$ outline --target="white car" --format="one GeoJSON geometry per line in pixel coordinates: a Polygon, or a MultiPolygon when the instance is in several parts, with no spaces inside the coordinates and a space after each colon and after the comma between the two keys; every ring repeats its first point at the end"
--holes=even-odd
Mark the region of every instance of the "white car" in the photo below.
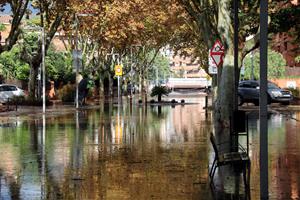
{"type": "Polygon", "coordinates": [[[5,103],[7,102],[14,97],[23,96],[25,96],[25,94],[23,90],[14,85],[4,84],[0,84],[0,103],[5,103]]]}

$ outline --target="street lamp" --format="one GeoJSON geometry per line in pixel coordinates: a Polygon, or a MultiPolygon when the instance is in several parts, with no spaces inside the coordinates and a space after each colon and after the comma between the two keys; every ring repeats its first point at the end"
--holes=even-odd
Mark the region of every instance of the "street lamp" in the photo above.
{"type": "Polygon", "coordinates": [[[42,91],[43,107],[43,113],[47,112],[46,111],[46,84],[45,77],[46,72],[45,68],[45,31],[44,27],[34,26],[27,26],[29,27],[24,27],[24,30],[35,31],[41,31],[42,39],[42,79],[43,85],[42,91]]]}
{"type": "Polygon", "coordinates": [[[75,52],[77,52],[73,54],[73,59],[76,59],[75,67],[76,71],[76,98],[75,96],[76,109],[80,108],[79,107],[79,83],[78,79],[79,73],[79,59],[80,55],[78,45],[78,37],[79,31],[78,29],[79,25],[79,21],[78,17],[83,17],[94,16],[94,14],[90,13],[78,13],[80,14],[75,14],[76,29],[75,44],[75,52]],[[75,54],[77,55],[74,55],[75,54]]]}

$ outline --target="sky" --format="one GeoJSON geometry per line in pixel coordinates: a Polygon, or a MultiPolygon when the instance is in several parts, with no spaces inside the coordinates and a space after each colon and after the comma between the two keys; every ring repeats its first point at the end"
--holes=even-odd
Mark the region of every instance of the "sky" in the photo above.
{"type": "MultiPolygon", "coordinates": [[[[11,14],[11,9],[9,5],[8,4],[4,6],[4,11],[0,13],[2,14],[0,15],[7,15],[11,14]]],[[[38,10],[33,8],[31,5],[32,4],[29,4],[29,8],[32,12],[34,16],[38,11],[38,10]]]]}

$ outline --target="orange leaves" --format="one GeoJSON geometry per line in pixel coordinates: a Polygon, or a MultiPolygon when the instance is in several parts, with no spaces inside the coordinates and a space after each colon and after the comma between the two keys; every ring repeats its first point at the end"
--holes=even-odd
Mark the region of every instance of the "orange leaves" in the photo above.
{"type": "Polygon", "coordinates": [[[80,18],[80,24],[84,25],[79,30],[81,34],[86,34],[98,40],[101,39],[101,45],[109,44],[117,47],[130,46],[131,44],[158,45],[171,41],[172,33],[176,31],[178,26],[179,27],[183,26],[184,21],[179,19],[182,14],[182,9],[178,6],[174,0],[84,0],[69,0],[70,6],[69,18],[73,19],[71,13],[93,13],[94,16],[90,17],[84,17],[80,18]]]}

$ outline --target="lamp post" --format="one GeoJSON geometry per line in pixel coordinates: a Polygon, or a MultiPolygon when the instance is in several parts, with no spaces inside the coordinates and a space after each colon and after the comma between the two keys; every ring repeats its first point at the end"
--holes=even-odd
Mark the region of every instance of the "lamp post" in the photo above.
{"type": "Polygon", "coordinates": [[[77,56],[73,55],[73,59],[76,59],[75,67],[76,71],[76,95],[75,99],[76,109],[80,108],[79,107],[79,83],[78,79],[79,73],[79,53],[78,41],[79,29],[79,21],[78,17],[83,17],[94,16],[94,14],[90,13],[78,13],[80,14],[75,14],[76,29],[75,44],[75,49],[76,55],[77,56]],[[77,58],[74,58],[75,57],[77,58]]]}
{"type": "Polygon", "coordinates": [[[46,75],[45,62],[45,31],[43,26],[42,29],[42,70],[43,74],[42,72],[43,86],[43,113],[47,112],[46,111],[46,79],[45,81],[46,77],[45,73],[46,75]]]}

